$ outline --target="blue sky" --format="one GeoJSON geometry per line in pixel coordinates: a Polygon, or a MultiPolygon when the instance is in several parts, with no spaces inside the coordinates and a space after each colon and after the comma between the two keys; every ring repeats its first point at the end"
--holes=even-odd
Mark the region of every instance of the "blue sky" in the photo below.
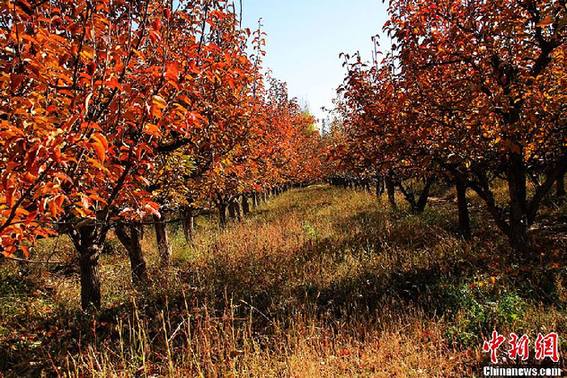
{"type": "MultiPolygon", "coordinates": [[[[371,60],[372,43],[370,38],[380,32],[386,19],[386,5],[380,0],[243,0],[243,25],[255,29],[259,18],[263,20],[264,30],[267,34],[267,55],[264,63],[265,67],[271,69],[275,77],[288,83],[290,95],[308,103],[310,111],[320,118],[325,114],[319,109],[323,106],[331,108],[336,89],[342,81],[345,71],[339,58],[340,52],[353,53],[359,50],[365,59],[371,60]]],[[[383,45],[387,44],[382,36],[383,45]]]]}

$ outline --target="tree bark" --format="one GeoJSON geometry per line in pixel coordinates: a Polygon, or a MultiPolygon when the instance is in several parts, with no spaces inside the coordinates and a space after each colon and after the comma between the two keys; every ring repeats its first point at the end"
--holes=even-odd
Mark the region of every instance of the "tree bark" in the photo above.
{"type": "Polygon", "coordinates": [[[133,224],[128,226],[124,225],[120,225],[116,226],[115,231],[118,238],[127,251],[129,256],[131,271],[131,278],[134,286],[142,289],[145,288],[149,280],[148,277],[146,263],[143,254],[141,244],[141,225],[133,224]]]}
{"type": "Polygon", "coordinates": [[[384,191],[383,181],[382,176],[378,175],[376,177],[375,185],[376,195],[379,199],[381,197],[384,191]]]}
{"type": "Polygon", "coordinates": [[[247,216],[250,212],[250,206],[248,198],[249,197],[245,194],[243,194],[242,197],[242,211],[244,216],[247,216]]]}
{"type": "Polygon", "coordinates": [[[256,192],[253,193],[252,201],[252,205],[255,210],[259,205],[258,199],[258,193],[256,192]]]}
{"type": "Polygon", "coordinates": [[[165,217],[163,214],[161,218],[154,216],[154,224],[156,236],[156,243],[158,248],[158,252],[160,257],[160,263],[162,267],[167,267],[170,265],[172,252],[171,246],[169,240],[166,224],[165,217]]]}
{"type": "Polygon", "coordinates": [[[236,219],[236,214],[233,201],[232,203],[231,201],[228,206],[229,219],[234,220],[236,219]]]}
{"type": "Polygon", "coordinates": [[[419,214],[423,213],[427,205],[429,197],[430,192],[434,182],[435,182],[435,177],[431,177],[429,178],[428,178],[418,200],[414,211],[418,214],[419,214]]]}
{"type": "Polygon", "coordinates": [[[433,176],[427,179],[424,187],[419,196],[417,202],[415,198],[415,193],[410,189],[406,189],[401,182],[398,185],[404,197],[410,205],[411,212],[415,214],[421,214],[425,209],[428,200],[431,187],[435,180],[433,176]]]}
{"type": "Polygon", "coordinates": [[[81,294],[81,307],[85,310],[92,306],[98,310],[101,306],[101,290],[99,266],[99,257],[102,250],[102,246],[96,245],[92,245],[84,248],[80,251],[80,272],[81,294]]]}
{"type": "Polygon", "coordinates": [[[193,242],[194,226],[194,211],[193,207],[189,206],[190,207],[185,208],[184,214],[183,227],[184,236],[187,243],[187,244],[191,244],[193,242]]]}
{"type": "Polygon", "coordinates": [[[227,207],[225,203],[223,202],[217,202],[217,206],[219,213],[219,222],[220,226],[224,228],[226,226],[227,222],[227,216],[226,211],[227,213],[227,207]]]}
{"type": "Polygon", "coordinates": [[[470,218],[469,213],[467,195],[466,197],[467,188],[465,182],[459,177],[455,177],[455,183],[457,195],[458,214],[459,220],[459,231],[462,236],[467,240],[471,238],[471,233],[470,218]]]}
{"type": "Polygon", "coordinates": [[[386,187],[387,191],[387,194],[390,205],[393,210],[397,210],[397,205],[395,197],[395,186],[392,175],[393,174],[389,173],[385,180],[386,187]]]}
{"type": "Polygon", "coordinates": [[[82,225],[70,230],[70,236],[79,255],[81,295],[81,305],[83,310],[88,310],[92,308],[100,309],[101,305],[101,290],[99,266],[99,257],[102,251],[107,232],[107,228],[101,228],[94,225],[82,225]]]}
{"type": "Polygon", "coordinates": [[[229,204],[229,210],[230,218],[233,220],[241,221],[242,218],[241,215],[240,203],[239,203],[238,199],[233,199],[229,204]]]}

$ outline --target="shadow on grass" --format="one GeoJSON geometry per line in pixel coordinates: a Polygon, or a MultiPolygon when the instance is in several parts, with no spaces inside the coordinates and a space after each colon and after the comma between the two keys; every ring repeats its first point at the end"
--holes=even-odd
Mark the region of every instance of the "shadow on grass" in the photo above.
{"type": "MultiPolygon", "coordinates": [[[[14,376],[34,376],[46,371],[55,372],[54,366],[64,366],[66,357],[84,352],[88,346],[104,346],[123,340],[125,350],[135,341],[128,338],[121,339],[119,329],[128,324],[134,313],[144,321],[154,348],[164,351],[166,347],[161,336],[164,327],[163,312],[174,326],[183,322],[188,308],[194,321],[204,316],[245,318],[254,313],[254,332],[259,335],[270,335],[274,321],[286,325],[295,313],[309,313],[323,321],[348,321],[353,318],[388,322],[392,314],[384,313],[396,306],[401,315],[410,307],[419,309],[430,318],[452,319],[461,305],[475,299],[475,293],[465,293],[464,299],[457,298],[480,278],[499,276],[499,284],[506,290],[512,289],[523,294],[523,299],[546,305],[562,305],[560,280],[565,278],[565,269],[561,267],[549,270],[547,261],[541,261],[541,266],[512,267],[513,273],[502,275],[509,264],[505,247],[486,243],[486,239],[495,239],[490,230],[477,230],[475,241],[466,243],[452,236],[452,223],[446,212],[430,209],[420,216],[374,208],[347,215],[339,214],[330,220],[334,237],[310,239],[297,250],[279,258],[249,256],[237,265],[224,264],[221,258],[202,270],[182,269],[169,287],[158,277],[155,287],[136,298],[137,303],[121,303],[92,315],[55,306],[48,312],[41,312],[41,302],[36,309],[22,311],[11,319],[7,336],[0,348],[0,370],[14,376]]],[[[333,188],[301,189],[304,199],[298,202],[280,200],[256,210],[254,216],[268,222],[287,212],[302,212],[306,206],[327,206],[333,188]]],[[[30,297],[38,288],[31,283],[17,279],[0,284],[0,295],[18,296],[30,297]]],[[[489,300],[503,295],[495,287],[489,300]]],[[[482,332],[492,324],[483,322],[482,332]]]]}

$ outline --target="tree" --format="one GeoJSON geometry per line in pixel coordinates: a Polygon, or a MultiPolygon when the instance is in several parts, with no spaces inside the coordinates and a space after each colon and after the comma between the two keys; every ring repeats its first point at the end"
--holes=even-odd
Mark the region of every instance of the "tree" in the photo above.
{"type": "Polygon", "coordinates": [[[264,40],[261,29],[253,33],[240,27],[230,2],[209,0],[173,2],[156,0],[99,2],[59,0],[32,4],[25,1],[8,1],[0,5],[1,90],[0,113],[0,252],[9,256],[21,251],[27,254],[37,239],[66,232],[71,238],[79,255],[81,275],[81,301],[83,308],[100,307],[101,297],[98,259],[111,227],[129,253],[133,283],[142,288],[148,279],[140,241],[144,223],[154,224],[164,267],[169,264],[170,250],[167,236],[166,213],[183,212],[191,219],[194,208],[216,201],[223,207],[249,192],[263,191],[298,180],[310,180],[318,175],[317,133],[308,128],[313,118],[300,112],[286,94],[275,107],[266,93],[261,67],[264,40]],[[248,53],[248,42],[252,35],[253,54],[248,53]]]}
{"type": "MultiPolygon", "coordinates": [[[[497,225],[508,237],[515,250],[527,257],[531,251],[528,229],[534,222],[542,200],[549,192],[553,184],[566,168],[564,95],[556,89],[564,84],[565,71],[564,61],[566,33],[565,16],[565,4],[559,1],[478,1],[465,2],[443,1],[395,1],[390,4],[391,20],[389,30],[397,41],[397,56],[404,72],[412,71],[417,83],[423,86],[428,99],[437,99],[441,93],[454,95],[460,105],[451,108],[446,100],[435,104],[437,114],[443,117],[432,119],[429,134],[434,148],[447,148],[455,156],[460,156],[448,168],[455,175],[466,177],[467,183],[485,202],[497,225]],[[490,176],[504,178],[508,184],[509,202],[506,208],[497,203],[490,185],[490,176]],[[448,126],[464,137],[457,146],[448,140],[446,131],[448,126]],[[531,176],[534,189],[531,199],[528,194],[528,181],[531,176]],[[440,85],[431,84],[442,77],[440,85]]],[[[428,100],[422,108],[432,104],[428,100]]]]}
{"type": "Polygon", "coordinates": [[[352,63],[347,62],[349,73],[341,89],[340,108],[347,139],[347,154],[354,155],[363,167],[382,169],[387,179],[391,201],[394,206],[392,179],[416,212],[422,210],[423,201],[415,199],[412,192],[403,185],[406,180],[430,175],[441,176],[453,182],[457,190],[460,229],[465,237],[470,234],[466,193],[467,188],[474,190],[484,201],[497,226],[507,235],[513,248],[523,257],[532,257],[528,229],[535,221],[541,203],[556,182],[562,182],[567,167],[565,143],[565,95],[564,90],[566,45],[565,4],[560,1],[451,1],[396,0],[389,3],[390,18],[385,27],[393,39],[393,50],[379,65],[377,61],[370,67],[357,59],[352,63]],[[507,206],[496,202],[493,183],[497,178],[507,182],[509,198],[507,206]]]}
{"type": "MultiPolygon", "coordinates": [[[[169,3],[150,0],[137,3],[72,1],[65,0],[29,6],[24,2],[8,2],[2,4],[2,47],[7,55],[2,61],[2,165],[2,214],[0,220],[0,234],[4,254],[13,254],[20,248],[26,251],[32,240],[60,231],[70,235],[80,256],[82,305],[100,307],[100,280],[98,272],[98,258],[110,227],[118,220],[136,221],[159,213],[159,207],[147,190],[147,172],[152,170],[159,152],[166,150],[172,151],[186,144],[188,131],[201,125],[203,109],[195,107],[199,94],[194,77],[213,75],[220,62],[213,60],[196,65],[201,52],[220,49],[213,41],[203,42],[200,38],[201,23],[189,11],[202,12],[198,4],[182,4],[181,10],[173,12],[169,3]]],[[[220,8],[210,9],[214,4],[206,3],[210,12],[203,20],[212,24],[231,17],[220,8]]]]}

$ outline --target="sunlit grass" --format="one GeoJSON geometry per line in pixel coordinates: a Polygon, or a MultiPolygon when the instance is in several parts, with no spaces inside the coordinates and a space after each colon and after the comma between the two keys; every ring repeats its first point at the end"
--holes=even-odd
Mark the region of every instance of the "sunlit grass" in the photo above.
{"type": "MultiPolygon", "coordinates": [[[[70,263],[63,269],[38,265],[18,269],[17,264],[5,263],[0,268],[3,280],[0,315],[0,338],[3,368],[17,375],[57,369],[62,374],[77,376],[162,376],[385,376],[470,376],[487,358],[480,351],[483,337],[496,327],[503,333],[512,330],[532,334],[543,331],[567,332],[565,305],[567,280],[562,254],[547,256],[541,267],[511,267],[506,243],[479,211],[474,211],[475,230],[472,241],[464,242],[454,231],[456,215],[453,203],[442,198],[421,215],[409,215],[405,210],[391,211],[385,199],[377,199],[369,193],[318,186],[287,192],[256,209],[245,221],[220,229],[214,216],[198,218],[194,241],[188,245],[179,230],[170,229],[174,263],[169,271],[160,271],[153,232],[147,227],[142,244],[149,267],[152,283],[144,293],[132,288],[126,254],[112,236],[109,243],[112,248],[101,258],[104,309],[95,320],[79,311],[79,291],[74,252],[65,237],[42,244],[34,256],[41,259],[55,251],[53,260],[70,263]]],[[[557,241],[554,249],[565,247],[557,241]]]]}

